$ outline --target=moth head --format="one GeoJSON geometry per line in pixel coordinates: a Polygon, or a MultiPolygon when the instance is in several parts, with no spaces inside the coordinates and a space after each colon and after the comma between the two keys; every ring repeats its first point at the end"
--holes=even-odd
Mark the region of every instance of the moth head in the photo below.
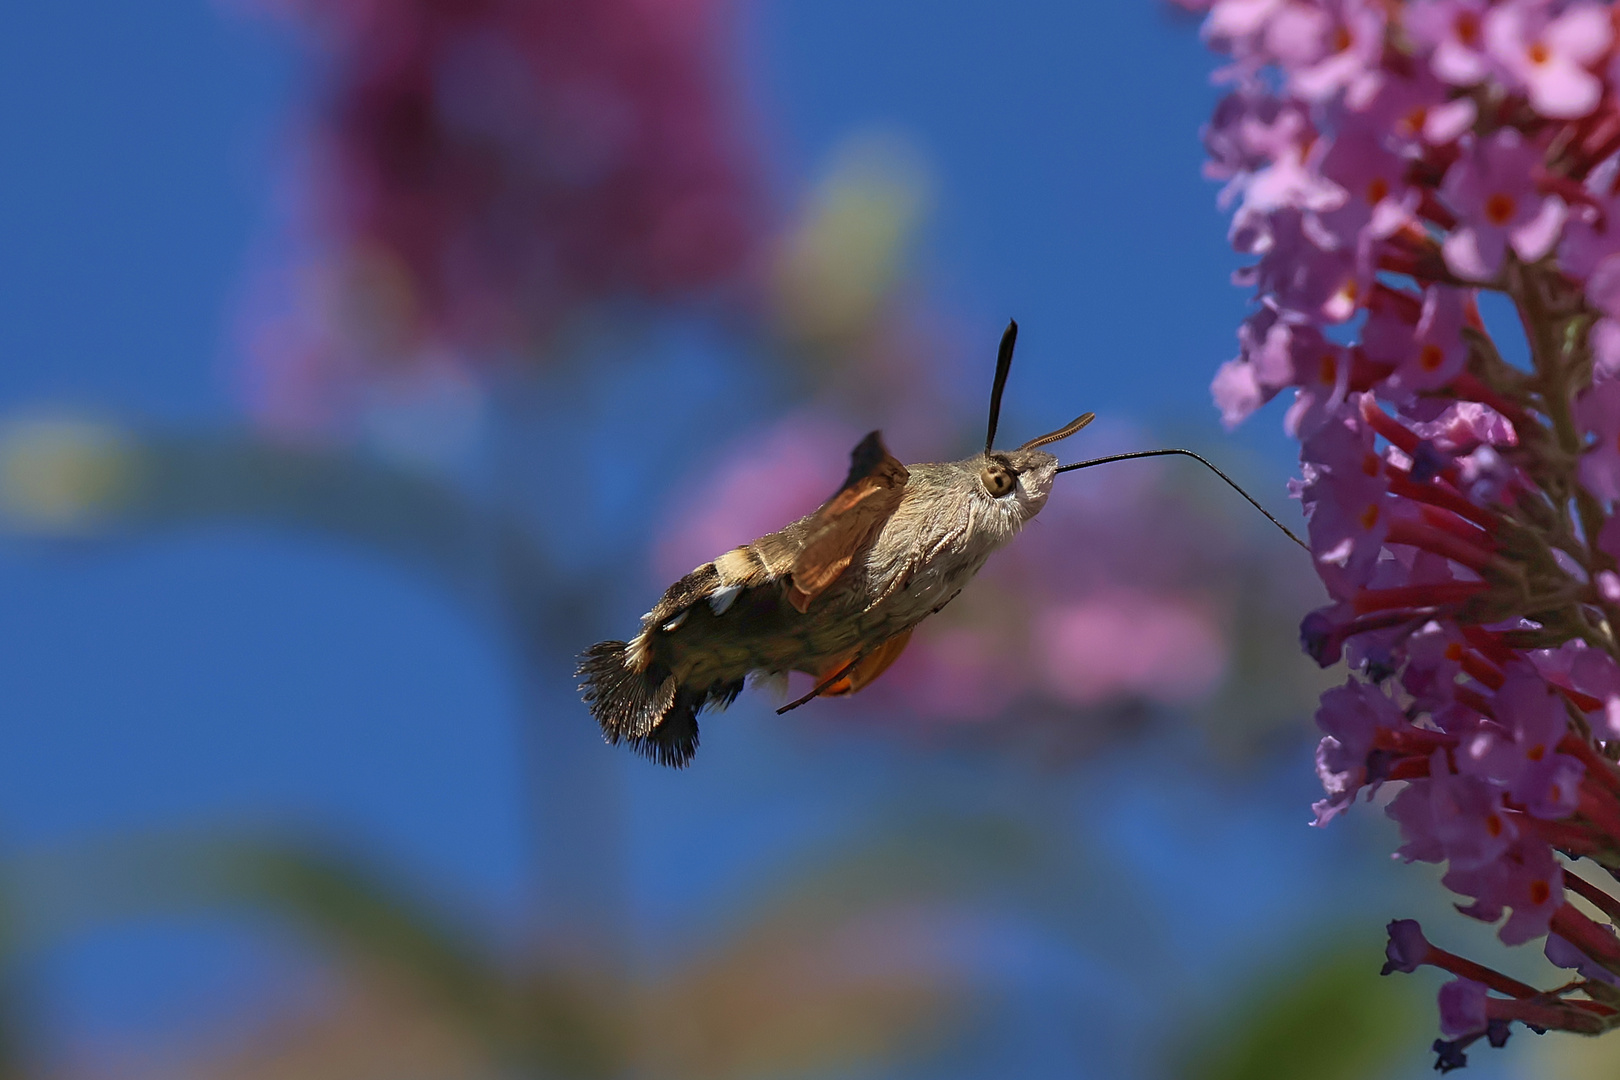
{"type": "Polygon", "coordinates": [[[1055,456],[1035,446],[1027,444],[1014,450],[992,452],[976,459],[978,495],[1010,510],[1016,509],[1020,518],[1027,519],[1039,511],[1047,499],[1055,478],[1059,462],[1055,456]]]}
{"type": "Polygon", "coordinates": [[[997,521],[1014,531],[1042,508],[1056,474],[1127,460],[1170,455],[1188,456],[1204,465],[1235,490],[1293,542],[1308,551],[1312,550],[1236,482],[1201,456],[1187,449],[1165,448],[1108,455],[1059,467],[1055,457],[1039,448],[1064,439],[1086,427],[1095,417],[1087,412],[1056,431],[1038,437],[1007,453],[993,450],[1002,396],[1010,369],[1018,329],[1016,321],[1010,321],[1001,340],[990,403],[988,429],[983,456],[959,464],[978,470],[975,494],[1004,509],[997,521]]]}
{"type": "Polygon", "coordinates": [[[978,474],[978,485],[983,495],[1010,509],[1016,504],[1019,519],[1028,519],[1043,506],[1056,474],[1058,463],[1056,457],[1039,448],[1066,438],[1082,429],[1094,419],[1094,414],[1086,413],[1063,427],[1030,440],[1013,451],[997,451],[993,449],[998,424],[1001,401],[1010,367],[1017,334],[1017,323],[1012,321],[1002,337],[991,398],[986,444],[978,474]]]}

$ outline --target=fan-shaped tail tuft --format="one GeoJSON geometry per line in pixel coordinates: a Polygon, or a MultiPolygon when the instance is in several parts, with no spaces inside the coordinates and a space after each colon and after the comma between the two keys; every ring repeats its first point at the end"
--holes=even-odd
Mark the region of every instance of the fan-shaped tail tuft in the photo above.
{"type": "Polygon", "coordinates": [[[582,657],[577,671],[583,696],[609,744],[627,743],[634,751],[662,765],[679,768],[689,765],[699,743],[697,713],[708,705],[724,709],[744,686],[741,681],[702,688],[680,687],[674,675],[654,664],[639,672],[628,663],[628,647],[625,642],[605,641],[592,646],[582,657]]]}

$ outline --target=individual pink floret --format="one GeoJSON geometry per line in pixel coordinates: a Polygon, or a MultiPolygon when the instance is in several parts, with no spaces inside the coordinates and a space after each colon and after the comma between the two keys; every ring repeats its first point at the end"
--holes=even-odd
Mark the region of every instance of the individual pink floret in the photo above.
{"type": "Polygon", "coordinates": [[[1509,0],[1486,14],[1483,28],[1488,51],[1527,92],[1532,107],[1544,116],[1557,119],[1577,118],[1592,112],[1602,96],[1602,81],[1588,69],[1605,55],[1613,38],[1608,8],[1592,3],[1574,3],[1554,18],[1544,0],[1509,0]]]}
{"type": "Polygon", "coordinates": [[[1459,225],[1443,243],[1444,259],[1452,272],[1465,279],[1483,282],[1496,276],[1509,245],[1522,261],[1533,262],[1545,256],[1558,241],[1566,215],[1566,206],[1557,196],[1544,196],[1535,187],[1535,175],[1542,163],[1543,152],[1513,129],[1503,129],[1475,142],[1446,173],[1440,193],[1459,217],[1459,225]]]}
{"type": "Polygon", "coordinates": [[[1468,978],[1457,978],[1444,983],[1438,994],[1441,1033],[1446,1037],[1455,1039],[1485,1031],[1488,1025],[1486,1009],[1487,987],[1483,984],[1468,978]]]}
{"type": "Polygon", "coordinates": [[[1430,66],[1436,76],[1453,86],[1473,86],[1486,78],[1495,67],[1485,50],[1484,21],[1488,6],[1487,0],[1421,0],[1412,5],[1406,16],[1406,29],[1415,42],[1431,49],[1430,66]]]}
{"type": "Polygon", "coordinates": [[[1454,865],[1441,880],[1451,890],[1476,898],[1476,903],[1460,910],[1483,921],[1494,922],[1505,909],[1512,913],[1497,933],[1503,944],[1516,945],[1543,936],[1548,932],[1553,914],[1563,902],[1564,889],[1562,868],[1549,845],[1542,841],[1523,837],[1498,860],[1476,868],[1460,869],[1454,865]]]}
{"type": "Polygon", "coordinates": [[[1465,369],[1469,350],[1462,336],[1469,300],[1462,290],[1436,285],[1425,290],[1422,310],[1416,329],[1413,350],[1388,380],[1390,384],[1401,391],[1419,392],[1438,389],[1451,383],[1465,369]]]}

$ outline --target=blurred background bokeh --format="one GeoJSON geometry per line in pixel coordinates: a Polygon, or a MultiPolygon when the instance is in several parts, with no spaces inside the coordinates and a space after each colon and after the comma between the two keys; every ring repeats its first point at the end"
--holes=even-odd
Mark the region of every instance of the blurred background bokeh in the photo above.
{"type": "MultiPolygon", "coordinates": [[[[697,763],[677,773],[605,746],[574,689],[573,655],[596,639],[623,635],[673,576],[811,509],[838,484],[854,440],[874,426],[905,461],[965,456],[977,445],[997,338],[1008,315],[1024,328],[1001,427],[1010,443],[1096,410],[1066,458],[1169,444],[1205,449],[1286,516],[1289,446],[1273,422],[1223,434],[1206,391],[1244,310],[1197,136],[1215,97],[1194,25],[1162,5],[959,0],[52,0],[12,6],[0,44],[0,1078],[211,1078],[1316,1077],[1426,1076],[1432,982],[1377,978],[1385,920],[1444,915],[1426,868],[1391,866],[1392,826],[1372,813],[1309,830],[1313,699],[1329,678],[1297,653],[1295,624],[1319,599],[1308,564],[1228,491],[1184,462],[1138,462],[1063,477],[1042,517],[865,693],[779,716],[760,690],[705,721],[697,763]]],[[[1614,1076],[1615,1050],[1522,1037],[1471,1065],[1484,1076],[1614,1076]]],[[[1490,934],[1453,917],[1436,939],[1461,950],[1490,934]]]]}

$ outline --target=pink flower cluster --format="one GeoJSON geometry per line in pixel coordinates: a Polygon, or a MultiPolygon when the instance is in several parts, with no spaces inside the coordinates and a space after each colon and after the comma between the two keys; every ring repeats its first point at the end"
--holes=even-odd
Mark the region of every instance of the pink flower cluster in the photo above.
{"type": "Polygon", "coordinates": [[[1229,424],[1291,387],[1286,427],[1301,443],[1303,501],[1317,570],[1332,602],[1304,619],[1303,645],[1324,667],[1345,657],[1356,674],[1321,700],[1318,769],[1327,794],[1315,809],[1322,824],[1389,781],[1404,784],[1386,806],[1402,832],[1401,859],[1445,863],[1444,885],[1464,897],[1463,914],[1495,923],[1506,945],[1544,939],[1547,958],[1576,975],[1544,992],[1427,944],[1414,922],[1392,923],[1388,972],[1431,963],[1457,975],[1441,992],[1440,1068],[1462,1065],[1464,1047],[1483,1037],[1500,1046],[1511,1022],[1594,1034],[1620,1024],[1620,767],[1620,376],[1620,12],[1588,0],[1203,0],[1205,40],[1231,60],[1217,78],[1230,88],[1205,132],[1209,176],[1224,182],[1234,248],[1250,259],[1236,280],[1255,289],[1256,307],[1239,331],[1240,355],[1217,373],[1213,393],[1229,424]],[[1529,346],[1529,370],[1504,361],[1479,312],[1482,292],[1511,301],[1529,346]]]}
{"type": "Polygon", "coordinates": [[[336,239],[341,255],[328,283],[352,292],[344,318],[374,339],[364,363],[399,363],[417,350],[471,357],[517,353],[540,356],[561,320],[587,303],[618,298],[679,299],[738,285],[753,260],[763,221],[756,163],[724,71],[733,5],[717,0],[252,0],[308,28],[326,57],[320,124],[311,167],[321,229],[336,239]]]}

